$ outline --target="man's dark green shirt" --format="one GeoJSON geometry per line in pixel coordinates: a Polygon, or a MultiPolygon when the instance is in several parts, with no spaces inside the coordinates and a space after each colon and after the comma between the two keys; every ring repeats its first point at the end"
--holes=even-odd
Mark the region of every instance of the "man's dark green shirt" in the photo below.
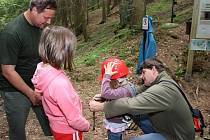
{"type": "MultiPolygon", "coordinates": [[[[21,14],[12,21],[6,25],[5,29],[1,31],[0,38],[0,64],[11,65],[16,65],[15,69],[27,84],[31,87],[33,87],[32,82],[31,84],[31,79],[36,68],[37,63],[40,62],[40,58],[38,52],[38,47],[39,41],[41,34],[41,29],[31,25],[28,22],[25,18],[23,14],[21,14]]],[[[2,90],[7,91],[16,91],[16,90],[0,73],[0,86],[2,90]]]]}

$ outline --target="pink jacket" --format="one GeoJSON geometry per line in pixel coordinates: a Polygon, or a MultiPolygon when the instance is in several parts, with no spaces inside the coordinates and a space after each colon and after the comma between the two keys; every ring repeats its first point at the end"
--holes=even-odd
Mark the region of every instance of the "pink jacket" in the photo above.
{"type": "Polygon", "coordinates": [[[75,132],[76,131],[88,131],[90,126],[89,122],[86,120],[82,113],[82,105],[80,99],[80,98],[76,92],[67,76],[65,74],[63,70],[60,70],[56,69],[49,65],[43,64],[42,62],[37,65],[37,68],[32,79],[32,81],[35,87],[36,92],[39,92],[43,94],[42,98],[42,102],[44,110],[49,120],[51,129],[56,132],[59,133],[71,134],[75,132]]]}

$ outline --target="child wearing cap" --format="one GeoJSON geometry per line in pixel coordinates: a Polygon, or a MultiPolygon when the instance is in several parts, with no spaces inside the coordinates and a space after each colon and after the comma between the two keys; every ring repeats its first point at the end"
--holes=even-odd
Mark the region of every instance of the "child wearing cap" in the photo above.
{"type": "MultiPolygon", "coordinates": [[[[124,97],[131,97],[135,96],[136,92],[135,86],[127,80],[126,76],[127,76],[129,71],[124,61],[116,58],[108,58],[102,63],[101,70],[101,74],[98,79],[103,81],[102,82],[101,89],[101,93],[100,97],[103,98],[107,100],[112,100],[124,97]]],[[[128,123],[127,123],[123,121],[123,117],[113,117],[115,118],[107,119],[109,118],[104,119],[104,125],[107,130],[108,136],[108,140],[122,140],[123,138],[123,133],[128,127],[128,123]]],[[[94,98],[96,101],[99,97],[99,95],[96,95],[94,98]]]]}

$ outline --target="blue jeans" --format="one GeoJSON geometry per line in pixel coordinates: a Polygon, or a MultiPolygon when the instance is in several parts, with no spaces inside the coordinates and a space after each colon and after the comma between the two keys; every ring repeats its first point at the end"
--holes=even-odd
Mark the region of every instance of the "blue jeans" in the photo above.
{"type": "Polygon", "coordinates": [[[109,130],[107,131],[108,135],[108,140],[123,140],[123,132],[120,132],[116,133],[112,132],[109,130]]]}
{"type": "Polygon", "coordinates": [[[156,132],[152,125],[152,124],[149,118],[146,114],[139,114],[141,115],[132,116],[133,121],[140,127],[138,128],[142,128],[140,129],[145,133],[143,134],[155,133],[156,132]]]}
{"type": "Polygon", "coordinates": [[[47,136],[51,135],[51,131],[50,129],[48,120],[45,114],[44,113],[42,106],[32,106],[32,105],[29,99],[24,95],[19,92],[4,92],[3,91],[2,96],[4,100],[4,107],[6,114],[9,127],[9,139],[12,140],[26,140],[25,127],[28,115],[29,115],[30,108],[32,107],[33,111],[34,111],[39,122],[45,135],[47,136]]]}
{"type": "Polygon", "coordinates": [[[151,134],[146,134],[139,136],[131,138],[130,140],[167,140],[165,137],[158,133],[149,133],[151,134]]]}

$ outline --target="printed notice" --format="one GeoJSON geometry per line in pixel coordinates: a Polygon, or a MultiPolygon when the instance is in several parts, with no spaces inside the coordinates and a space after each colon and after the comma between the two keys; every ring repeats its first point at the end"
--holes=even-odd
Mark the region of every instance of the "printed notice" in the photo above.
{"type": "Polygon", "coordinates": [[[199,17],[197,29],[196,38],[210,38],[210,0],[201,0],[200,3],[200,8],[199,17]]]}
{"type": "Polygon", "coordinates": [[[190,48],[190,50],[197,50],[210,51],[210,40],[202,39],[191,39],[190,48]]]}

